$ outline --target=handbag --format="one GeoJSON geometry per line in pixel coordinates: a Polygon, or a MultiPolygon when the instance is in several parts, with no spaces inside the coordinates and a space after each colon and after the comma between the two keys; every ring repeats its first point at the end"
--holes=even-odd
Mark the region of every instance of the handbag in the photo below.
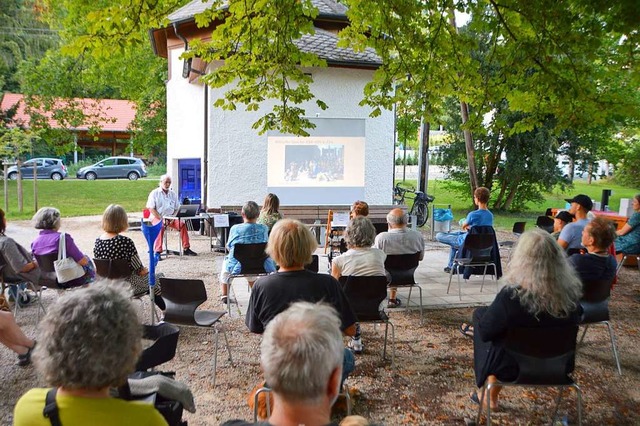
{"type": "Polygon", "coordinates": [[[65,283],[81,277],[85,275],[85,272],[82,266],[77,263],[74,259],[66,256],[66,252],[65,233],[61,233],[59,241],[58,254],[58,259],[54,263],[54,269],[58,283],[65,283]]]}

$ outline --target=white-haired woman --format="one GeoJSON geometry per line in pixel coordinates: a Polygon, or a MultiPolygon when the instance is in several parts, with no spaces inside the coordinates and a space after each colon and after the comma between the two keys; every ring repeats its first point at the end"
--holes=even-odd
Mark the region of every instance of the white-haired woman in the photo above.
{"type": "Polygon", "coordinates": [[[98,420],[100,424],[167,425],[166,421],[152,404],[125,401],[110,396],[108,389],[122,385],[133,370],[141,352],[142,329],[135,309],[129,299],[128,284],[120,282],[104,282],[66,293],[50,308],[41,324],[38,342],[33,354],[34,363],[44,379],[51,388],[33,388],[20,398],[14,409],[14,425],[45,426],[52,424],[43,414],[47,395],[50,391],[58,409],[60,423],[65,426],[84,425],[93,423],[98,420]]]}
{"type": "MultiPolygon", "coordinates": [[[[41,230],[37,238],[32,242],[31,247],[33,255],[45,255],[58,252],[61,235],[59,231],[61,224],[61,215],[59,209],[52,207],[43,207],[33,216],[34,228],[41,230]]],[[[95,278],[95,268],[89,257],[83,254],[77,246],[70,234],[65,233],[65,245],[67,257],[73,258],[77,263],[83,267],[85,275],[69,282],[59,284],[60,287],[67,288],[79,286],[92,282],[95,278]]]]}
{"type": "MultiPolygon", "coordinates": [[[[372,223],[367,217],[361,216],[357,216],[350,221],[345,231],[345,237],[348,249],[345,253],[337,257],[332,260],[331,275],[338,280],[343,276],[386,276],[386,271],[384,265],[386,259],[386,255],[382,250],[372,247],[376,235],[375,228],[372,223]]],[[[364,346],[362,342],[359,324],[356,324],[356,333],[349,342],[349,347],[357,354],[362,352],[364,346]]]]}
{"type": "MultiPolygon", "coordinates": [[[[579,323],[580,310],[579,300],[582,294],[582,285],[580,279],[567,261],[564,251],[548,233],[540,229],[535,229],[525,233],[520,237],[512,255],[509,271],[500,280],[506,284],[490,306],[476,309],[473,314],[474,334],[474,367],[477,387],[481,388],[485,382],[494,383],[498,380],[507,381],[514,380],[518,372],[516,362],[502,349],[502,342],[510,329],[525,327],[555,327],[579,323]]],[[[501,389],[497,386],[492,388],[488,399],[492,410],[498,409],[498,396],[501,389]]],[[[470,396],[474,402],[479,403],[480,398],[476,391],[470,396]]]]}

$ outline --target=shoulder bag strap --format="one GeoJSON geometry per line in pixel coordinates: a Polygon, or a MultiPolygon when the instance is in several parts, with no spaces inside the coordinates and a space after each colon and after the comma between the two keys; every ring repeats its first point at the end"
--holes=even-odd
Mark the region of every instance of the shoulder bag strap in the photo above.
{"type": "Polygon", "coordinates": [[[59,416],[59,412],[58,407],[56,401],[57,388],[53,388],[48,391],[46,395],[45,406],[43,412],[44,417],[49,419],[52,426],[62,426],[59,416]]]}
{"type": "Polygon", "coordinates": [[[64,232],[60,234],[59,242],[58,259],[58,260],[65,259],[66,257],[66,247],[65,234],[64,232]]]}

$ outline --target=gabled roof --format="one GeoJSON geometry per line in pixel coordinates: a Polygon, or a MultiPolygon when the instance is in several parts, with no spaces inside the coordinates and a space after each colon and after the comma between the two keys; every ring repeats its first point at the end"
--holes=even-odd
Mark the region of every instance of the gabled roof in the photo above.
{"type": "Polygon", "coordinates": [[[380,65],[381,61],[373,49],[369,48],[360,53],[348,48],[337,47],[338,40],[338,36],[333,33],[319,28],[315,28],[315,34],[311,35],[307,34],[294,42],[301,51],[311,53],[315,53],[319,57],[326,60],[329,65],[361,65],[367,67],[374,65],[380,65]]]}
{"type": "MultiPolygon", "coordinates": [[[[96,99],[86,98],[74,98],[72,102],[80,106],[87,118],[87,122],[70,130],[88,130],[92,127],[99,127],[102,131],[115,132],[129,132],[136,113],[136,107],[134,103],[126,100],[96,99]]],[[[5,111],[13,107],[18,103],[18,108],[13,120],[20,125],[29,127],[31,118],[25,111],[24,95],[18,94],[5,93],[0,104],[0,110],[5,111]]],[[[48,119],[48,123],[51,128],[68,128],[70,127],[60,125],[52,116],[51,112],[41,113],[48,119]]],[[[56,101],[56,106],[63,108],[69,103],[63,99],[56,101]]]]}
{"type": "MultiPolygon", "coordinates": [[[[191,2],[169,14],[168,18],[171,23],[177,22],[181,22],[194,19],[195,15],[209,9],[214,2],[213,0],[192,0],[191,2]]],[[[346,15],[347,7],[333,0],[311,0],[312,4],[318,9],[321,16],[328,17],[332,16],[346,20],[346,15]]],[[[227,2],[225,1],[221,3],[223,8],[227,8],[227,2]]]]}
{"type": "MultiPolygon", "coordinates": [[[[381,65],[381,61],[373,49],[367,48],[362,52],[357,52],[352,49],[338,47],[337,31],[348,25],[347,10],[346,6],[334,0],[311,0],[313,5],[319,10],[319,14],[314,21],[315,34],[303,36],[294,42],[304,52],[317,54],[321,58],[326,60],[329,66],[368,68],[374,69],[381,65]]],[[[164,57],[168,56],[167,43],[168,37],[177,37],[176,32],[183,34],[183,28],[189,29],[190,37],[208,37],[211,28],[195,28],[195,16],[210,8],[214,0],[194,0],[169,15],[168,19],[171,25],[165,28],[150,30],[150,39],[155,54],[164,57]]],[[[222,2],[222,8],[226,7],[227,2],[222,2]]]]}

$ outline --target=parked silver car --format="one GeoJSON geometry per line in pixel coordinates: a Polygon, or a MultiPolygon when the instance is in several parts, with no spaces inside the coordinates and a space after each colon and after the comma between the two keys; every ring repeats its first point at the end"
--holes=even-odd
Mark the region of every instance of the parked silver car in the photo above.
{"type": "MultiPolygon", "coordinates": [[[[62,160],[55,158],[33,158],[22,163],[20,167],[20,172],[23,179],[33,179],[34,173],[34,163],[36,166],[36,176],[40,179],[46,179],[61,180],[68,176],[67,169],[62,160]]],[[[8,168],[8,178],[12,180],[18,180],[18,166],[12,166],[8,168]]]]}
{"type": "Polygon", "coordinates": [[[109,157],[93,165],[85,167],[79,169],[76,175],[78,179],[94,180],[99,178],[102,179],[109,179],[126,178],[130,180],[137,180],[138,178],[147,176],[146,165],[141,159],[130,157],[109,157]]]}

